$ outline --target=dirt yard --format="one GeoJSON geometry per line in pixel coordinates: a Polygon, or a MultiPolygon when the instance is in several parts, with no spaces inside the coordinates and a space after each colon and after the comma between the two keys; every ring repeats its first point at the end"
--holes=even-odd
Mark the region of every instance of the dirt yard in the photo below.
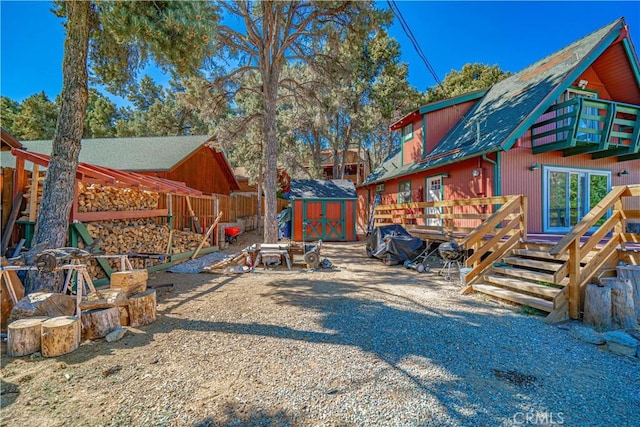
{"type": "MultiPolygon", "coordinates": [[[[389,267],[366,257],[364,243],[324,244],[321,255],[331,261],[335,268],[312,271],[281,268],[234,275],[153,273],[150,284],[175,284],[158,290],[158,320],[150,325],[132,330],[121,340],[112,344],[102,340],[85,342],[75,352],[50,360],[37,355],[19,358],[2,357],[1,426],[205,426],[221,425],[332,426],[430,425],[437,426],[558,425],[640,425],[640,359],[615,356],[598,347],[575,340],[569,333],[570,324],[546,326],[540,318],[474,295],[461,296],[457,282],[444,280],[434,272],[420,274],[400,266],[389,267]]],[[[242,234],[240,241],[225,251],[239,251],[251,236],[242,234]]]]}

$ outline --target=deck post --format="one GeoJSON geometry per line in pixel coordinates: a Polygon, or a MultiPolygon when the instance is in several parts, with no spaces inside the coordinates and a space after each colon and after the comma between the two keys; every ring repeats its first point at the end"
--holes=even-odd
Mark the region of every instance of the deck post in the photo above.
{"type": "Polygon", "coordinates": [[[569,248],[569,290],[568,294],[569,300],[569,315],[571,319],[579,319],[580,317],[579,309],[580,305],[580,280],[581,276],[580,261],[580,239],[578,238],[573,240],[569,248]]]}

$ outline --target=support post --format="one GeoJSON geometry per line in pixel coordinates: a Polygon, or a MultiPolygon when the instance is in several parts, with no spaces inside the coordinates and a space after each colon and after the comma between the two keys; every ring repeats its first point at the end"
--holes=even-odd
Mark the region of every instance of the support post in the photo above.
{"type": "Polygon", "coordinates": [[[569,316],[573,319],[579,319],[580,315],[579,311],[580,305],[580,280],[581,276],[580,271],[580,239],[574,239],[574,240],[569,247],[569,280],[570,278],[569,287],[569,316]]]}

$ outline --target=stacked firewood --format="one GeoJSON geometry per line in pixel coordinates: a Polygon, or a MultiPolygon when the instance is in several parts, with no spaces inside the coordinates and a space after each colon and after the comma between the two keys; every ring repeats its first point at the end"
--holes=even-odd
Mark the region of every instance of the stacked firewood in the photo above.
{"type": "Polygon", "coordinates": [[[119,211],[136,210],[147,210],[156,209],[158,205],[159,193],[149,191],[107,186],[96,184],[86,185],[80,181],[78,195],[78,212],[85,212],[119,211]]]}
{"type": "MultiPolygon", "coordinates": [[[[100,239],[98,249],[106,254],[142,254],[167,255],[170,233],[169,226],[165,224],[159,224],[151,219],[140,219],[136,220],[120,220],[104,221],[87,223],[86,226],[89,233],[94,240],[100,239]]],[[[171,234],[171,245],[173,254],[176,254],[196,249],[202,240],[203,236],[195,233],[175,230],[171,234]]],[[[157,257],[137,257],[133,256],[129,258],[134,269],[146,268],[168,261],[157,257]]],[[[91,260],[88,268],[91,276],[95,279],[104,277],[105,273],[95,260],[91,260]]],[[[119,259],[107,258],[113,270],[119,270],[119,259]]],[[[205,242],[204,247],[210,247],[209,243],[205,242]]],[[[81,242],[79,246],[84,246],[81,242]]]]}
{"type": "MultiPolygon", "coordinates": [[[[23,192],[23,197],[25,200],[25,209],[21,212],[21,216],[18,220],[30,220],[29,218],[32,189],[34,182],[33,178],[29,178],[27,181],[27,185],[25,185],[23,192]]],[[[38,181],[37,196],[36,204],[33,211],[35,216],[37,214],[37,208],[39,207],[42,196],[42,187],[45,177],[43,173],[39,173],[38,181]]],[[[31,220],[35,221],[35,217],[31,219],[31,220]]]]}

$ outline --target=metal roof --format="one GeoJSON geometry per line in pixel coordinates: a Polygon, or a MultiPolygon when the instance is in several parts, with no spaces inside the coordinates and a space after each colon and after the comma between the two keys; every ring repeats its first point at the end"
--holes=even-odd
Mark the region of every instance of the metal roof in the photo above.
{"type": "MultiPolygon", "coordinates": [[[[402,166],[400,149],[395,151],[373,172],[367,178],[363,184],[369,184],[445,165],[491,152],[510,149],[517,138],[521,137],[540,115],[610,46],[621,36],[628,36],[625,31],[626,25],[622,17],[607,25],[494,85],[445,136],[427,156],[420,162],[402,166]]],[[[637,61],[637,56],[631,54],[630,61],[637,61]]]]}
{"type": "MultiPolygon", "coordinates": [[[[76,174],[76,179],[88,183],[95,183],[105,185],[123,187],[128,188],[133,187],[142,190],[164,192],[173,194],[201,196],[202,192],[175,181],[140,174],[133,172],[125,172],[105,167],[80,162],[76,174]]],[[[12,148],[11,153],[17,158],[23,159],[45,167],[49,166],[50,156],[26,151],[18,148],[12,148]]]]}
{"type": "MultiPolygon", "coordinates": [[[[81,140],[81,147],[79,161],[82,162],[125,171],[168,171],[211,139],[208,135],[198,136],[179,136],[85,139],[81,140]]],[[[22,141],[23,148],[30,152],[49,155],[52,151],[52,140],[37,140],[35,141],[22,141]]],[[[3,166],[12,167],[13,163],[9,157],[2,156],[3,166]]]]}
{"type": "Polygon", "coordinates": [[[340,179],[342,180],[291,180],[290,189],[290,199],[356,199],[357,196],[354,184],[348,180],[340,179]]]}

